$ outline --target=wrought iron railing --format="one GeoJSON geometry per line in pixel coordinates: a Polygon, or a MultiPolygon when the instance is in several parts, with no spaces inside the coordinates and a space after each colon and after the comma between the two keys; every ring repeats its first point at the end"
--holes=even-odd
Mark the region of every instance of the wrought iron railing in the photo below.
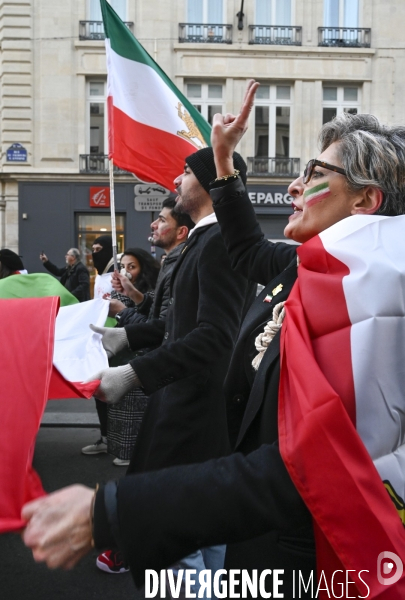
{"type": "Polygon", "coordinates": [[[318,46],[337,47],[348,47],[369,48],[371,45],[371,29],[369,28],[330,27],[320,27],[318,30],[318,46]]]}
{"type": "MultiPolygon", "coordinates": [[[[105,40],[105,34],[103,25],[103,21],[79,21],[79,40],[105,40]]],[[[134,30],[133,29],[134,22],[125,22],[125,24],[130,30],[134,30]]]]}
{"type": "Polygon", "coordinates": [[[298,177],[300,170],[300,158],[288,158],[266,157],[247,157],[248,175],[257,176],[292,177],[298,177]]]}
{"type": "MultiPolygon", "coordinates": [[[[105,174],[109,174],[109,162],[108,155],[96,154],[85,154],[79,156],[80,166],[80,173],[84,173],[105,174]]],[[[128,172],[114,165],[114,173],[119,174],[123,174],[128,172]]]]}
{"type": "Polygon", "coordinates": [[[222,24],[205,24],[183,23],[179,23],[179,42],[184,43],[223,43],[232,44],[232,25],[222,24]]]}
{"type": "Polygon", "coordinates": [[[289,26],[251,25],[249,27],[249,44],[280,45],[289,45],[300,46],[302,43],[302,27],[289,26]]]}

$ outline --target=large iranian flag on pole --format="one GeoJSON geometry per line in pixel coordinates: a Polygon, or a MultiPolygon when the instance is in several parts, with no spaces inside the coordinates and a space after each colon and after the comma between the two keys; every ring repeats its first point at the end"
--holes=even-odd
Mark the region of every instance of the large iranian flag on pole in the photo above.
{"type": "Polygon", "coordinates": [[[147,52],[121,20],[106,0],[100,0],[106,38],[108,84],[109,158],[118,166],[137,175],[141,180],[155,182],[173,190],[173,179],[183,171],[185,157],[210,144],[210,125],[185,97],[147,52]]]}
{"type": "Polygon", "coordinates": [[[297,281],[286,304],[286,317],[282,328],[279,415],[280,451],[292,479],[314,518],[317,549],[318,577],[324,577],[319,598],[330,598],[332,581],[345,580],[347,570],[351,581],[344,597],[356,597],[355,585],[360,597],[383,600],[403,600],[405,596],[405,529],[405,217],[359,216],[344,219],[301,246],[298,251],[300,262],[297,281]]]}

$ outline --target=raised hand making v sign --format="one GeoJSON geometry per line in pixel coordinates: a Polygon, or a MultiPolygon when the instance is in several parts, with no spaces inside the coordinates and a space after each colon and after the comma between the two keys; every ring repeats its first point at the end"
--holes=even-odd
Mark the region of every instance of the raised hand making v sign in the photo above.
{"type": "Polygon", "coordinates": [[[254,103],[255,94],[260,84],[251,78],[248,83],[241,109],[238,115],[234,115],[230,113],[223,115],[219,113],[214,115],[211,136],[211,143],[214,153],[214,157],[216,168],[218,178],[234,173],[234,167],[232,155],[241,138],[242,138],[247,129],[248,119],[254,103]]]}

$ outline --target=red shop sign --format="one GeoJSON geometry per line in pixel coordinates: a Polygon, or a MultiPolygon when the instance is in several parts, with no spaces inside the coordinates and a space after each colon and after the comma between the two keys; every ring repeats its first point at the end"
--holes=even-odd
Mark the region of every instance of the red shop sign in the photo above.
{"type": "Polygon", "coordinates": [[[106,208],[110,207],[110,187],[90,187],[90,207],[97,208],[106,208]]]}

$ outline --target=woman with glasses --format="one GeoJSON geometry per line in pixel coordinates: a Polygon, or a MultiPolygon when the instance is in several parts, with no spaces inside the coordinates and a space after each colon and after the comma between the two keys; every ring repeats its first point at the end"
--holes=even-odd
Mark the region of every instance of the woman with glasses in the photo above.
{"type": "MultiPolygon", "coordinates": [[[[23,510],[25,518],[37,517],[37,523],[27,527],[24,541],[34,549],[34,556],[53,566],[73,565],[89,548],[92,535],[98,548],[113,541],[124,553],[137,586],[143,583],[146,569],[165,569],[196,548],[227,543],[225,569],[247,570],[252,577],[255,570],[263,584],[258,597],[317,598],[318,579],[314,538],[314,524],[324,508],[313,515],[309,509],[316,491],[310,484],[318,475],[318,489],[323,481],[316,470],[325,448],[317,439],[325,439],[322,415],[319,415],[319,431],[303,440],[314,455],[314,469],[299,452],[287,468],[280,452],[280,444],[285,448],[285,418],[278,421],[280,372],[280,334],[283,329],[284,303],[291,294],[296,304],[287,304],[287,312],[297,307],[297,271],[305,266],[297,261],[297,246],[268,242],[261,232],[246,190],[234,168],[231,154],[245,132],[258,83],[250,81],[240,115],[214,115],[212,138],[217,174],[210,190],[219,224],[234,268],[265,287],[248,312],[242,324],[225,384],[230,436],[234,453],[228,457],[200,464],[129,476],[117,483],[111,482],[96,491],[76,487],[58,492],[47,507],[40,500],[23,510]],[[59,541],[58,535],[63,522],[71,524],[72,510],[79,528],[80,522],[89,541],[75,555],[59,541]],[[293,469],[304,470],[309,485],[298,485],[293,469]],[[83,525],[91,508],[93,531],[83,525]],[[46,529],[49,550],[40,538],[46,529]],[[56,517],[51,507],[63,504],[56,517]],[[56,561],[54,551],[62,557],[56,561]]],[[[405,127],[383,127],[374,116],[344,114],[321,128],[321,153],[289,187],[293,200],[293,212],[285,229],[286,237],[299,243],[308,242],[351,217],[391,216],[405,214],[405,127]]],[[[362,587],[353,569],[364,569],[362,558],[382,527],[369,532],[363,540],[364,553],[357,555],[354,568],[343,552],[335,569],[352,569],[347,578],[346,597],[368,597],[366,584],[362,587]],[[353,578],[359,586],[356,595],[353,578]]],[[[347,539],[355,538],[359,519],[351,518],[350,496],[346,487],[326,488],[326,506],[329,522],[319,521],[327,531],[343,501],[347,507],[350,526],[344,532],[347,539]]],[[[320,296],[313,298],[313,314],[328,327],[326,315],[336,313],[339,307],[333,294],[326,300],[314,281],[313,286],[320,296]]],[[[288,345],[291,320],[288,313],[284,361],[294,360],[303,373],[311,366],[299,345],[288,345]]],[[[378,506],[391,510],[403,546],[402,524],[379,479],[378,506]]],[[[405,317],[405,309],[398,289],[398,277],[381,282],[381,296],[387,296],[394,290],[400,301],[396,316],[405,317]]],[[[348,443],[341,456],[343,465],[358,457],[350,454],[354,427],[349,423],[346,431],[348,443]]],[[[399,427],[398,442],[402,442],[404,408],[400,404],[392,414],[392,421],[399,427]]],[[[402,337],[394,330],[386,348],[398,345],[398,352],[402,351],[402,337]]],[[[368,574],[373,582],[373,598],[379,591],[374,568],[368,574]]],[[[364,471],[352,479],[367,487],[368,480],[364,471]]],[[[347,359],[337,343],[332,349],[341,362],[347,359]]],[[[339,261],[330,259],[323,271],[332,273],[339,261]]],[[[370,436],[382,440],[387,433],[376,428],[370,436]]],[[[326,462],[325,482],[334,478],[326,462]]],[[[400,508],[401,498],[386,488],[400,508]]],[[[401,281],[401,270],[392,260],[392,272],[398,271],[401,281]]],[[[246,586],[242,597],[252,597],[246,586]]],[[[371,248],[379,245],[377,236],[371,243],[371,248]]],[[[299,436],[306,437],[305,422],[299,436]]],[[[283,378],[283,392],[290,382],[283,378]]],[[[389,367],[389,380],[396,369],[389,367]]],[[[403,235],[397,241],[404,247],[403,235]]],[[[401,587],[395,597],[404,595],[401,587]]],[[[373,354],[375,347],[364,347],[373,354]]],[[[353,482],[348,468],[348,483],[353,482]]]]}

